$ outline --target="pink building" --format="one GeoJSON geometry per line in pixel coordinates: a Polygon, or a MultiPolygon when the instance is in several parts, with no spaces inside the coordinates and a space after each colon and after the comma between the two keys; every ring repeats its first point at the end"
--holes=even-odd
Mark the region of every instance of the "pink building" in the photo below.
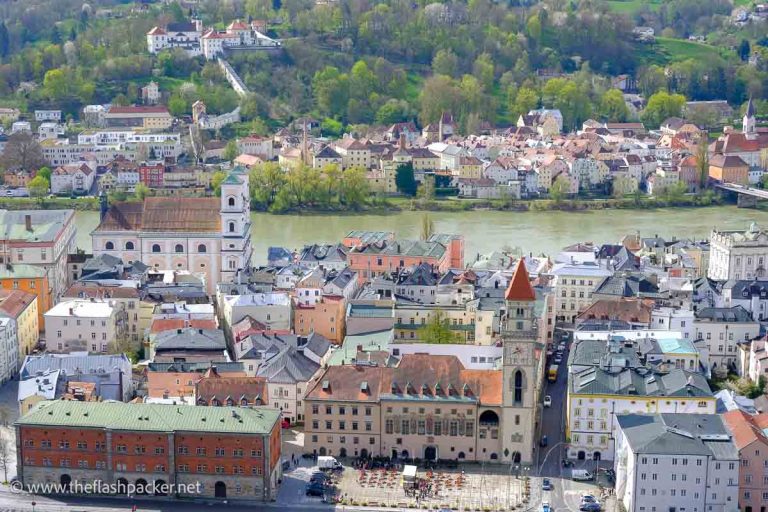
{"type": "Polygon", "coordinates": [[[752,416],[739,410],[724,413],[723,418],[731,432],[741,460],[739,475],[739,509],[745,512],[766,512],[768,508],[768,435],[768,413],[752,416]]]}

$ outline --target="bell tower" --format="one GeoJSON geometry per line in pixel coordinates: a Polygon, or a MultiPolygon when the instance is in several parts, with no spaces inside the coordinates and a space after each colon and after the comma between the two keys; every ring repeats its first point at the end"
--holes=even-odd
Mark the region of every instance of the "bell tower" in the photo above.
{"type": "Polygon", "coordinates": [[[756,111],[751,96],[746,107],[745,114],[743,118],[742,125],[742,130],[745,135],[750,136],[756,133],[756,111]]]}
{"type": "Polygon", "coordinates": [[[539,387],[541,378],[537,353],[541,355],[541,349],[537,350],[537,339],[535,311],[536,296],[531,283],[522,257],[517,263],[505,295],[505,308],[502,314],[501,338],[503,343],[503,377],[502,406],[503,460],[507,462],[527,464],[533,461],[534,438],[539,387]]]}
{"type": "Polygon", "coordinates": [[[252,252],[251,238],[250,197],[248,175],[246,171],[238,166],[233,169],[221,184],[221,201],[220,205],[221,231],[221,276],[223,282],[232,282],[236,278],[238,271],[249,269],[252,252]]]}

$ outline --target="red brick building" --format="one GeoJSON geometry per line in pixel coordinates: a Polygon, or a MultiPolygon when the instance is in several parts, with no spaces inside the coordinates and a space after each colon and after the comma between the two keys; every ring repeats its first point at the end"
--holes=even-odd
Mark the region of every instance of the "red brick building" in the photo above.
{"type": "Polygon", "coordinates": [[[151,188],[161,188],[164,184],[164,175],[165,169],[162,164],[156,164],[154,165],[142,165],[138,167],[139,179],[141,183],[151,188]]]}
{"type": "MultiPolygon", "coordinates": [[[[122,489],[150,486],[157,495],[190,498],[216,498],[231,501],[270,501],[276,499],[278,482],[281,477],[281,435],[278,411],[267,408],[252,408],[185,406],[107,402],[50,401],[42,403],[16,422],[18,476],[25,486],[48,483],[70,486],[72,492],[83,494],[84,485],[120,485],[122,489]]],[[[124,490],[109,490],[113,494],[125,494],[124,490]]]]}

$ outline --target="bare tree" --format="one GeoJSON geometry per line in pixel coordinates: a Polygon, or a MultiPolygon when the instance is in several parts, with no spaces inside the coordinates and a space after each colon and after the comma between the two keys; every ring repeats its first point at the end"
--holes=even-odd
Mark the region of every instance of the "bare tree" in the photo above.
{"type": "Polygon", "coordinates": [[[0,165],[2,165],[7,169],[14,169],[18,168],[26,170],[36,170],[48,164],[44,156],[40,145],[31,134],[24,132],[21,132],[10,135],[2,155],[0,155],[0,165]]]}
{"type": "Polygon", "coordinates": [[[9,421],[13,418],[10,409],[5,405],[0,405],[0,425],[4,426],[8,426],[9,421]]]}
{"type": "Polygon", "coordinates": [[[8,470],[11,465],[13,457],[13,451],[11,447],[11,440],[3,432],[0,436],[0,469],[2,469],[4,473],[4,482],[8,482],[8,470]]]}

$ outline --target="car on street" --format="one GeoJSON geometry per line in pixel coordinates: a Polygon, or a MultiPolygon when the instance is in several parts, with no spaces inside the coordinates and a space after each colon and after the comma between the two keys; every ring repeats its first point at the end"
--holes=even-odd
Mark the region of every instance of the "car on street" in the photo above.
{"type": "Polygon", "coordinates": [[[554,488],[551,482],[548,478],[544,478],[542,481],[542,490],[546,491],[550,491],[554,488]]]}
{"type": "Polygon", "coordinates": [[[320,484],[314,483],[310,483],[306,488],[305,494],[308,496],[324,496],[325,492],[324,487],[320,484]]]}
{"type": "Polygon", "coordinates": [[[601,508],[600,504],[596,502],[589,502],[585,503],[582,503],[579,508],[580,511],[585,512],[598,512],[602,509],[601,508]]]}
{"type": "Polygon", "coordinates": [[[540,442],[540,446],[542,447],[546,447],[548,444],[548,437],[545,435],[541,437],[540,442]]]}
{"type": "Polygon", "coordinates": [[[566,348],[566,344],[563,342],[561,342],[558,347],[558,351],[560,352],[564,352],[566,348]]]}
{"type": "Polygon", "coordinates": [[[325,473],[318,471],[312,474],[310,478],[310,484],[314,483],[321,484],[325,483],[329,478],[325,473]]]}
{"type": "Polygon", "coordinates": [[[593,503],[597,502],[597,500],[595,496],[590,494],[584,494],[581,498],[581,502],[582,504],[587,503],[593,503]]]}
{"type": "Polygon", "coordinates": [[[547,502],[542,502],[542,512],[551,512],[551,508],[549,503],[547,502]]]}
{"type": "Polygon", "coordinates": [[[560,365],[558,364],[562,363],[562,356],[561,354],[557,354],[554,359],[554,363],[560,365]]]}
{"type": "Polygon", "coordinates": [[[546,395],[544,398],[543,402],[543,406],[546,407],[551,407],[552,403],[552,399],[550,395],[546,395]]]}

